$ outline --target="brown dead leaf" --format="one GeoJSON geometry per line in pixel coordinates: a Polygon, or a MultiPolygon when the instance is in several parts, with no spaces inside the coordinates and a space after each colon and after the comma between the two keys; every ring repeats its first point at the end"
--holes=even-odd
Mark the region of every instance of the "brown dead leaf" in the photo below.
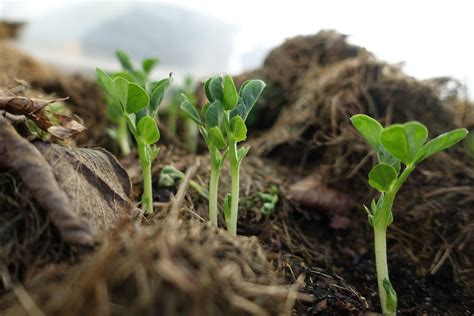
{"type": "Polygon", "coordinates": [[[45,107],[49,104],[66,100],[67,98],[52,100],[45,100],[16,96],[12,97],[0,97],[0,110],[3,110],[8,113],[15,115],[23,115],[30,119],[39,127],[43,130],[60,139],[66,139],[87,129],[83,125],[72,118],[68,116],[62,115],[55,113],[50,113],[55,117],[59,123],[59,125],[53,124],[46,114],[45,107]]]}

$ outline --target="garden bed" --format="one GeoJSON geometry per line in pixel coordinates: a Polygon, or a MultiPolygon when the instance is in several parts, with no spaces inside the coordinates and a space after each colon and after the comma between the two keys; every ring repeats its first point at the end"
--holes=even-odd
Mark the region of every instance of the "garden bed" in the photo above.
{"type": "MultiPolygon", "coordinates": [[[[379,311],[372,236],[362,204],[368,205],[377,193],[367,185],[367,175],[375,161],[375,156],[350,123],[349,118],[356,113],[365,113],[388,125],[413,120],[421,121],[435,135],[457,127],[474,128],[473,106],[457,97],[456,90],[446,90],[446,80],[419,81],[406,75],[397,67],[378,60],[367,50],[347,43],[345,37],[333,31],[325,31],[316,35],[293,38],[271,52],[261,68],[235,77],[238,83],[250,78],[259,78],[267,82],[267,88],[248,122],[250,153],[242,165],[240,185],[241,198],[237,237],[231,237],[207,223],[207,202],[183,181],[172,187],[159,186],[158,179],[162,167],[171,165],[187,174],[187,178],[207,187],[209,176],[208,156],[201,143],[197,154],[189,154],[179,139],[167,133],[162,119],[161,153],[152,167],[155,213],[145,217],[135,206],[143,189],[136,152],[121,158],[117,147],[106,134],[107,122],[102,94],[95,82],[86,78],[61,74],[0,42],[0,96],[18,95],[46,99],[69,97],[66,103],[70,111],[80,117],[87,128],[71,142],[55,145],[34,140],[33,144],[51,167],[60,187],[72,201],[74,213],[91,227],[94,246],[72,246],[52,222],[22,173],[0,165],[0,238],[2,245],[0,315],[78,315],[82,314],[147,315],[322,315],[359,314],[379,311]],[[277,188],[279,200],[271,214],[262,214],[259,193],[269,193],[272,188],[277,188]],[[103,147],[118,157],[118,161],[106,151],[89,148],[103,147]]],[[[391,281],[398,294],[399,315],[469,314],[473,312],[474,263],[474,161],[463,144],[428,160],[418,167],[399,194],[394,210],[394,223],[388,229],[388,252],[391,281]]],[[[221,181],[222,193],[230,189],[229,166],[224,165],[221,181]]],[[[219,227],[225,227],[224,217],[219,216],[219,227]]]]}

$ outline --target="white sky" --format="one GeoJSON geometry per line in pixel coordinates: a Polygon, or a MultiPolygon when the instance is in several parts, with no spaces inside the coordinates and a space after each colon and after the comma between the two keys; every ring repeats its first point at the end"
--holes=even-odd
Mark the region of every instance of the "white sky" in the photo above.
{"type": "MultiPolygon", "coordinates": [[[[267,46],[275,46],[282,42],[285,38],[301,34],[311,34],[325,28],[332,28],[350,36],[350,42],[366,47],[381,59],[394,63],[404,62],[406,72],[421,79],[440,76],[452,76],[467,84],[472,94],[474,90],[474,38],[471,34],[474,30],[474,1],[465,0],[433,1],[422,0],[414,1],[400,0],[396,1],[368,0],[305,1],[299,0],[282,1],[244,0],[233,1],[215,0],[167,0],[158,2],[170,3],[204,12],[240,26],[241,30],[237,40],[235,54],[239,55],[260,45],[267,46]]],[[[47,0],[18,1],[10,0],[0,0],[0,18],[31,17],[40,16],[50,9],[78,0],[61,1],[47,0]],[[13,8],[22,8],[20,13],[13,8]]],[[[238,64],[233,64],[232,70],[240,71],[238,64]]],[[[113,5],[114,1],[107,1],[113,5]]]]}

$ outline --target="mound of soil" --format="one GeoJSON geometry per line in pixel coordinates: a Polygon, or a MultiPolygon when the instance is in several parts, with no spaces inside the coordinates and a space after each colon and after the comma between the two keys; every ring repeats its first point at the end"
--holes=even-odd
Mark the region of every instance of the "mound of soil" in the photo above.
{"type": "MultiPolygon", "coordinates": [[[[367,174],[375,160],[374,154],[350,125],[349,116],[358,113],[370,114],[384,124],[417,119],[427,125],[433,136],[459,126],[472,126],[473,106],[454,93],[446,94],[441,82],[421,82],[406,76],[400,68],[380,61],[363,48],[347,43],[345,36],[333,31],[324,31],[316,35],[293,38],[271,51],[262,68],[237,77],[237,81],[253,78],[265,79],[268,89],[248,122],[255,128],[250,140],[251,154],[244,162],[241,173],[241,196],[238,237],[232,239],[222,230],[207,226],[207,201],[188,186],[189,178],[206,187],[209,176],[208,157],[188,154],[169,138],[153,168],[156,213],[152,217],[123,220],[108,232],[96,235],[99,245],[87,254],[66,244],[27,190],[19,190],[22,180],[12,170],[3,170],[0,191],[6,210],[0,213],[1,224],[5,222],[10,232],[2,238],[2,243],[21,235],[23,225],[31,226],[35,234],[23,245],[23,252],[51,254],[22,260],[21,274],[2,262],[0,266],[5,292],[0,299],[0,313],[8,315],[44,313],[55,315],[99,314],[130,315],[156,314],[177,315],[275,315],[356,314],[379,310],[374,268],[372,233],[361,205],[369,203],[377,195],[366,183],[367,174]],[[187,179],[175,187],[159,187],[159,171],[168,163],[183,171],[189,170],[187,179]],[[272,191],[279,195],[278,207],[270,214],[262,214],[259,193],[272,191]],[[15,212],[22,214],[16,223],[15,212]]],[[[474,262],[473,206],[474,163],[462,145],[444,153],[438,154],[418,167],[398,196],[394,209],[394,224],[390,226],[388,250],[391,280],[398,293],[400,314],[468,314],[473,312],[474,262]]],[[[21,71],[22,61],[13,62],[18,70],[0,62],[0,70],[9,69],[9,75],[0,82],[3,94],[37,94],[45,96],[70,96],[68,107],[83,118],[88,132],[76,140],[77,145],[103,146],[117,153],[105,132],[107,123],[101,94],[94,82],[61,75],[52,70],[39,71],[36,77],[21,71]],[[28,80],[29,85],[10,78],[28,80]]],[[[133,184],[131,198],[138,202],[141,190],[137,156],[132,155],[121,160],[133,184]]],[[[221,178],[220,204],[230,184],[227,165],[221,178]]],[[[29,60],[20,53],[7,58],[29,60]]],[[[107,211],[101,219],[114,217],[107,211]]],[[[221,216],[220,227],[225,225],[221,216]]]]}

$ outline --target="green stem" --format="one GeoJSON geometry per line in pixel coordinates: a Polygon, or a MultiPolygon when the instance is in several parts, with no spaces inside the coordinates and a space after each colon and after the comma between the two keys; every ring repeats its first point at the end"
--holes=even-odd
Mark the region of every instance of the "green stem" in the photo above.
{"type": "Polygon", "coordinates": [[[238,216],[239,196],[239,174],[240,164],[238,160],[237,151],[237,146],[236,142],[231,140],[229,143],[229,156],[230,160],[231,180],[231,203],[230,218],[228,222],[228,231],[231,236],[236,236],[237,232],[237,220],[238,216]]]}
{"type": "Polygon", "coordinates": [[[176,135],[177,130],[178,110],[179,106],[178,103],[172,102],[168,108],[168,113],[167,123],[169,131],[174,135],[176,135]]]}
{"type": "Polygon", "coordinates": [[[197,140],[199,131],[197,126],[194,121],[186,117],[185,122],[185,137],[186,137],[185,141],[187,149],[192,153],[196,153],[197,149],[198,142],[197,140]]]}
{"type": "Polygon", "coordinates": [[[146,146],[143,142],[138,142],[138,150],[143,180],[142,208],[143,208],[146,214],[151,214],[153,211],[152,184],[151,169],[151,163],[146,152],[146,146]]]}
{"type": "Polygon", "coordinates": [[[118,141],[122,154],[122,155],[126,156],[126,155],[130,154],[131,150],[130,147],[129,136],[126,118],[124,117],[119,120],[118,129],[117,133],[118,141]]]}
{"type": "Polygon", "coordinates": [[[374,228],[375,253],[376,263],[377,279],[380,302],[382,309],[384,315],[396,315],[396,311],[388,310],[387,305],[387,294],[382,282],[386,279],[389,280],[388,267],[387,261],[386,240],[386,228],[374,228]]]}
{"type": "Polygon", "coordinates": [[[212,224],[217,227],[218,227],[218,208],[217,197],[218,193],[219,175],[220,171],[212,162],[211,165],[211,171],[209,187],[209,219],[212,224]]]}

